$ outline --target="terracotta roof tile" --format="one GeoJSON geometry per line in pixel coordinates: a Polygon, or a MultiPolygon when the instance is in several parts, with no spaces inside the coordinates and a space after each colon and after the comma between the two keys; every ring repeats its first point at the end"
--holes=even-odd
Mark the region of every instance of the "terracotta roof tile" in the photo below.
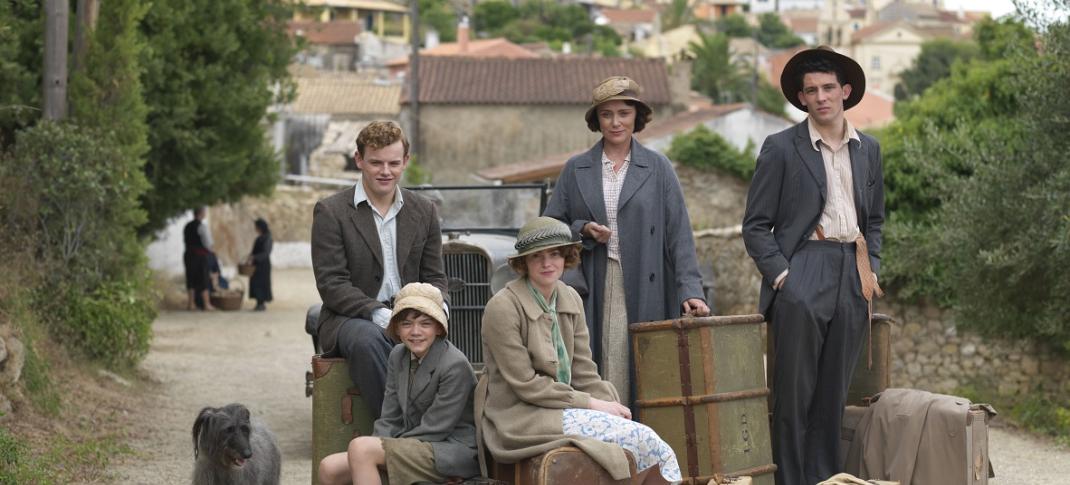
{"type": "Polygon", "coordinates": [[[293,111],[297,113],[373,115],[383,115],[396,116],[400,111],[399,101],[402,85],[371,82],[362,76],[340,75],[297,78],[297,97],[292,106],[293,111]]]}
{"type": "Polygon", "coordinates": [[[625,24],[648,23],[654,23],[656,16],[656,11],[649,9],[625,9],[603,8],[600,13],[612,24],[625,24]]]}
{"type": "MultiPolygon", "coordinates": [[[[651,105],[665,105],[671,102],[667,69],[662,59],[635,59],[578,57],[517,59],[432,56],[420,59],[420,103],[462,104],[590,104],[591,91],[598,82],[612,75],[626,75],[637,81],[643,89],[641,98],[651,105]]],[[[402,103],[407,102],[408,96],[407,90],[402,97],[402,103]]]]}
{"type": "Polygon", "coordinates": [[[309,44],[320,45],[352,45],[356,43],[356,39],[362,30],[359,22],[347,21],[313,22],[307,21],[289,21],[288,26],[288,31],[291,37],[304,37],[309,44]]]}
{"type": "MultiPolygon", "coordinates": [[[[531,50],[520,45],[511,42],[504,38],[494,38],[490,39],[477,39],[469,41],[467,50],[462,52],[458,42],[444,43],[429,49],[421,49],[420,54],[426,56],[457,56],[480,57],[521,58],[535,58],[540,56],[531,50]]],[[[406,66],[410,61],[407,55],[387,62],[388,67],[406,66]]]]}
{"type": "Polygon", "coordinates": [[[878,128],[888,124],[894,120],[893,99],[876,91],[867,90],[862,99],[857,105],[844,112],[845,116],[855,128],[864,130],[871,128],[878,128]]]}

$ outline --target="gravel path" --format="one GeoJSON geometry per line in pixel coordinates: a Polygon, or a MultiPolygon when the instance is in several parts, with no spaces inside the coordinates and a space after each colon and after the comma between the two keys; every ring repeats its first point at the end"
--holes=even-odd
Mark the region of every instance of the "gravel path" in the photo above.
{"type": "Polygon", "coordinates": [[[254,304],[246,300],[244,310],[236,312],[203,312],[163,311],[154,324],[155,336],[151,350],[142,367],[152,382],[142,413],[132,419],[143,430],[132,445],[140,456],[126,460],[116,470],[117,484],[189,484],[192,471],[193,455],[191,434],[193,421],[202,407],[221,406],[231,402],[242,402],[276,434],[283,457],[282,484],[309,484],[311,475],[311,399],[305,397],[305,371],[310,370],[311,342],[303,328],[305,309],[318,299],[311,270],[281,270],[273,273],[273,287],[276,298],[265,313],[248,311],[254,304]]]}
{"type": "MultiPolygon", "coordinates": [[[[127,459],[116,468],[117,484],[189,484],[193,461],[191,434],[192,422],[201,408],[241,401],[265,421],[278,438],[283,457],[282,484],[309,484],[311,471],[311,399],[304,397],[304,372],[310,368],[311,344],[302,327],[306,307],[318,299],[311,270],[276,270],[273,280],[276,299],[267,312],[162,312],[154,325],[155,337],[150,353],[142,367],[150,382],[138,386],[142,395],[133,398],[144,402],[131,420],[139,430],[133,445],[139,456],[127,459]]],[[[1070,484],[1070,450],[1013,429],[996,426],[989,433],[991,455],[997,475],[992,485],[1070,484]]]]}

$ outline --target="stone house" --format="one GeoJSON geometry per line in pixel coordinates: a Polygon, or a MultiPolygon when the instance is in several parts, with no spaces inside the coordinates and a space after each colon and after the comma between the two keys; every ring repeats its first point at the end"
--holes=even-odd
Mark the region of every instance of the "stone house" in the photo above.
{"type": "MultiPolygon", "coordinates": [[[[421,78],[419,104],[420,163],[429,170],[435,183],[469,183],[478,169],[537,158],[590,146],[598,137],[586,128],[583,116],[591,101],[591,91],[598,82],[612,75],[626,75],[636,80],[643,88],[642,97],[654,108],[656,118],[664,119],[683,109],[682,102],[689,90],[689,70],[678,69],[671,73],[662,59],[632,59],[567,56],[554,58],[516,59],[452,57],[429,57],[421,59],[421,78]]],[[[414,122],[407,93],[402,94],[402,121],[410,131],[414,122]]]]}

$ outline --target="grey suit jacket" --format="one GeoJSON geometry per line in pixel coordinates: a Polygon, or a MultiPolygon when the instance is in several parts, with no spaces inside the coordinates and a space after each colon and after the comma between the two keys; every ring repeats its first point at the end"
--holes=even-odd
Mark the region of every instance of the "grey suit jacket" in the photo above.
{"type": "MultiPolygon", "coordinates": [[[[318,290],[323,303],[317,333],[325,353],[334,352],[338,329],[345,320],[352,318],[371,320],[372,311],[385,306],[375,299],[381,286],[384,273],[382,249],[372,210],[366,202],[355,208],[353,202],[355,188],[348,188],[318,201],[315,206],[311,237],[312,262],[318,290]]],[[[395,251],[402,286],[411,282],[427,282],[439,288],[448,303],[447,284],[441,253],[441,238],[437,210],[433,203],[411,191],[402,189],[404,204],[396,217],[397,239],[395,251]]]]}
{"type": "MultiPolygon", "coordinates": [[[[822,156],[810,143],[808,126],[805,119],[799,124],[767,137],[757,158],[756,167],[749,191],[742,228],[744,242],[748,253],[755,261],[762,278],[759,312],[767,316],[777,291],[771,287],[777,276],[787,268],[793,255],[816,229],[827,197],[827,180],[822,156]]],[[[858,132],[860,141],[851,140],[849,144],[855,203],[859,228],[867,242],[872,270],[879,274],[882,225],[884,221],[884,202],[882,161],[879,143],[871,136],[858,132]]]]}
{"type": "MultiPolygon", "coordinates": [[[[645,147],[633,138],[631,146],[631,161],[618,199],[617,220],[626,309],[629,323],[677,318],[682,314],[682,302],[692,297],[705,300],[689,216],[679,181],[670,161],[663,155],[645,147]]],[[[604,299],[604,286],[608,255],[608,247],[579,233],[587,222],[608,223],[603,191],[602,172],[603,141],[599,141],[589,151],[572,157],[563,169],[544,214],[570,224],[575,239],[583,241],[581,268],[588,292],[583,298],[595,363],[601,361],[601,327],[604,299]]]]}
{"type": "Polygon", "coordinates": [[[473,396],[476,380],[472,367],[463,353],[441,336],[433,344],[416,371],[410,395],[409,390],[409,373],[412,355],[403,344],[396,345],[388,359],[387,383],[381,417],[374,424],[374,435],[382,437],[412,438],[431,443],[434,455],[436,470],[444,476],[468,478],[480,473],[477,457],[473,402],[473,396]]]}

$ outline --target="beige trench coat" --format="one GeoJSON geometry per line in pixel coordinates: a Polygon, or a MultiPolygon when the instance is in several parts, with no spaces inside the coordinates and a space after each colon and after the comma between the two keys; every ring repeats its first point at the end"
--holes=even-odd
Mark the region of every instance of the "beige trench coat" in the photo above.
{"type": "Polygon", "coordinates": [[[601,380],[591,356],[590,344],[581,299],[575,290],[561,282],[557,283],[557,307],[562,336],[572,363],[572,385],[556,382],[557,357],[551,338],[552,319],[539,307],[524,279],[517,279],[495,294],[487,304],[481,329],[486,369],[487,391],[476,395],[476,410],[482,409],[481,427],[484,441],[496,461],[514,463],[562,446],[573,445],[579,447],[605,468],[614,479],[620,480],[630,476],[629,464],[623,449],[616,445],[593,439],[562,434],[562,410],[568,408],[588,408],[591,397],[609,401],[620,401],[617,392],[609,382],[601,380]]]}

